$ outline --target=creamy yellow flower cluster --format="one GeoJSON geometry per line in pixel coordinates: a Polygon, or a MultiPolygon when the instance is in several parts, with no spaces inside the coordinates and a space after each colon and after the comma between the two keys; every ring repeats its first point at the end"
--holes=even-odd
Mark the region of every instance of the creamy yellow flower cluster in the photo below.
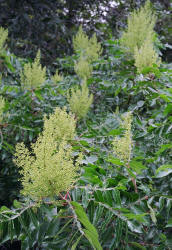
{"type": "Polygon", "coordinates": [[[151,1],[147,0],[144,6],[142,7],[138,10],[134,10],[128,18],[128,24],[127,29],[123,34],[121,38],[121,44],[126,47],[128,48],[128,50],[135,60],[135,65],[137,69],[138,73],[141,73],[145,67],[152,67],[154,63],[155,64],[159,67],[161,61],[160,60],[154,48],[154,42],[156,34],[155,33],[154,28],[156,21],[156,17],[153,13],[151,9],[150,2],[151,1]]]}
{"type": "Polygon", "coordinates": [[[0,124],[2,124],[3,118],[3,113],[5,105],[5,101],[3,97],[1,95],[0,98],[0,124]]]}
{"type": "MultiPolygon", "coordinates": [[[[22,86],[23,86],[28,89],[31,89],[39,87],[41,84],[45,82],[46,78],[46,67],[42,67],[40,61],[41,56],[40,54],[40,50],[38,50],[37,54],[33,63],[27,63],[25,64],[23,69],[21,72],[20,77],[22,86]]],[[[4,45],[8,35],[8,30],[3,29],[5,28],[0,27],[0,53],[2,53],[4,48],[4,45]]],[[[63,80],[63,76],[61,76],[58,72],[58,70],[56,70],[55,74],[51,77],[52,82],[56,83],[63,80]]]]}
{"type": "MultiPolygon", "coordinates": [[[[21,80],[21,84],[30,89],[31,88],[35,88],[41,85],[46,79],[46,70],[45,66],[43,69],[40,63],[40,51],[38,50],[36,57],[33,63],[28,63],[24,65],[24,69],[22,71],[20,75],[21,80]]],[[[3,29],[5,28],[0,27],[0,54],[2,53],[4,49],[4,45],[6,40],[8,36],[8,30],[3,29]]],[[[57,76],[56,77],[57,79],[57,76]]]]}
{"type": "Polygon", "coordinates": [[[132,137],[131,126],[132,120],[132,116],[131,112],[129,112],[122,116],[122,118],[123,120],[121,124],[121,127],[125,130],[124,133],[123,137],[115,138],[114,137],[113,144],[113,148],[115,155],[127,165],[128,164],[129,164],[131,157],[133,145],[132,137]]]}
{"type": "Polygon", "coordinates": [[[75,71],[78,76],[82,79],[87,79],[91,76],[93,68],[92,67],[91,63],[99,58],[99,57],[101,53],[102,52],[100,43],[97,42],[97,39],[95,34],[89,39],[87,35],[84,32],[82,28],[82,26],[80,26],[79,30],[75,37],[73,39],[73,44],[74,50],[78,55],[79,53],[79,59],[77,63],[75,65],[75,71]]]}
{"type": "Polygon", "coordinates": [[[89,90],[85,82],[80,89],[76,87],[71,89],[71,92],[68,92],[67,96],[70,107],[73,113],[76,114],[77,118],[79,118],[80,119],[85,117],[88,112],[89,109],[92,103],[93,99],[93,94],[89,95],[89,90]]]}
{"type": "Polygon", "coordinates": [[[148,36],[147,38],[139,50],[136,46],[135,51],[134,57],[135,61],[135,65],[139,74],[140,72],[141,74],[145,67],[149,67],[151,68],[155,63],[158,66],[160,66],[161,62],[161,60],[158,56],[157,52],[154,49],[153,43],[151,42],[150,41],[148,36]]]}
{"type": "Polygon", "coordinates": [[[0,27],[0,53],[4,52],[3,51],[5,42],[8,36],[8,30],[3,29],[5,28],[0,27]]]}
{"type": "MultiPolygon", "coordinates": [[[[24,65],[24,68],[20,76],[21,80],[21,84],[25,86],[25,88],[31,89],[39,87],[42,84],[46,81],[46,67],[42,67],[40,61],[41,56],[40,54],[40,50],[38,50],[37,54],[33,63],[28,63],[24,65]]],[[[63,76],[58,73],[58,70],[56,70],[55,74],[51,77],[51,81],[54,83],[56,83],[63,80],[63,76]]]]}
{"type": "Polygon", "coordinates": [[[20,172],[22,176],[22,183],[23,187],[22,194],[34,200],[40,201],[44,198],[48,197],[53,199],[61,193],[59,192],[69,191],[74,183],[76,182],[78,176],[79,166],[81,162],[82,154],[76,159],[74,159],[72,148],[69,142],[74,138],[75,134],[75,120],[72,114],[67,114],[65,109],[56,108],[54,114],[50,115],[49,119],[45,117],[44,120],[44,128],[42,134],[38,138],[36,142],[31,145],[31,151],[22,143],[17,144],[16,149],[15,157],[15,161],[16,165],[20,168],[20,172]]]}
{"type": "Polygon", "coordinates": [[[25,86],[26,88],[31,89],[29,88],[34,88],[39,87],[44,81],[45,83],[46,77],[46,67],[43,68],[40,63],[40,50],[38,50],[36,57],[33,63],[28,63],[24,65],[24,68],[20,75],[21,79],[21,84],[25,86]]]}
{"type": "Polygon", "coordinates": [[[51,78],[52,82],[56,83],[62,81],[63,81],[63,76],[59,74],[58,70],[57,69],[55,73],[51,78]]]}
{"type": "Polygon", "coordinates": [[[99,58],[100,55],[102,51],[100,43],[97,42],[97,39],[95,34],[89,39],[87,35],[84,32],[82,28],[80,25],[78,33],[76,35],[73,39],[73,43],[74,51],[80,55],[79,61],[80,59],[84,59],[88,62],[91,63],[99,58]]]}
{"type": "Polygon", "coordinates": [[[76,64],[75,65],[75,71],[81,80],[81,86],[79,89],[78,87],[72,88],[67,97],[71,110],[75,113],[77,118],[80,119],[85,117],[92,103],[93,99],[93,94],[89,95],[89,92],[86,81],[91,76],[93,68],[91,63],[96,60],[97,60],[101,53],[101,46],[97,41],[96,35],[95,34],[89,39],[87,35],[86,35],[83,30],[81,25],[79,29],[79,30],[75,37],[73,39],[73,45],[75,52],[79,54],[79,58],[76,64]]]}

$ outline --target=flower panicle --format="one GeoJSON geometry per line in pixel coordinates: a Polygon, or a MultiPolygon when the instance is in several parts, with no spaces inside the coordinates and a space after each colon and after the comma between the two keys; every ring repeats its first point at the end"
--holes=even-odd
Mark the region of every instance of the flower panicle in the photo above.
{"type": "Polygon", "coordinates": [[[83,83],[81,87],[82,88],[72,88],[70,92],[68,92],[67,98],[72,112],[75,114],[78,119],[82,119],[82,118],[86,117],[86,116],[91,105],[93,101],[93,95],[91,94],[89,94],[89,90],[86,84],[87,83],[83,83]]]}
{"type": "Polygon", "coordinates": [[[75,64],[75,71],[78,76],[82,79],[87,79],[91,76],[92,72],[92,62],[96,61],[99,57],[101,55],[102,51],[100,43],[98,43],[97,38],[95,34],[89,39],[87,35],[84,32],[81,25],[80,25],[79,30],[75,37],[74,35],[73,42],[73,46],[76,53],[79,54],[79,59],[75,64]]]}
{"type": "Polygon", "coordinates": [[[37,54],[33,63],[28,63],[24,65],[24,68],[20,75],[21,83],[23,85],[27,88],[30,89],[36,88],[40,86],[44,81],[45,83],[46,77],[46,67],[42,67],[40,63],[40,50],[38,50],[37,54]]]}
{"type": "Polygon", "coordinates": [[[122,116],[123,122],[122,120],[121,126],[124,130],[124,133],[122,137],[118,137],[114,138],[113,143],[113,150],[116,156],[126,164],[126,165],[129,164],[132,154],[133,143],[132,138],[131,126],[132,120],[132,114],[131,112],[127,112],[126,114],[122,116]]]}
{"type": "Polygon", "coordinates": [[[127,23],[127,27],[126,31],[124,31],[122,36],[121,39],[121,43],[125,48],[126,46],[133,57],[135,50],[136,46],[139,50],[140,49],[148,35],[150,38],[152,43],[153,43],[155,32],[154,33],[154,28],[156,21],[156,17],[154,13],[152,12],[149,0],[147,0],[144,6],[142,7],[138,10],[134,10],[128,18],[127,23]]]}
{"type": "Polygon", "coordinates": [[[138,73],[143,73],[145,68],[147,70],[144,72],[152,71],[154,66],[159,67],[161,62],[161,61],[158,54],[155,49],[156,41],[156,34],[154,30],[155,25],[156,21],[156,17],[154,13],[152,12],[151,7],[150,0],[147,0],[144,6],[142,7],[138,10],[134,10],[128,18],[128,25],[127,29],[123,33],[122,37],[121,38],[121,45],[123,45],[127,49],[129,53],[135,61],[135,65],[138,73]]]}
{"type": "Polygon", "coordinates": [[[5,104],[5,101],[3,97],[1,95],[0,98],[0,124],[1,124],[3,120],[3,116],[5,104]]]}
{"type": "Polygon", "coordinates": [[[149,37],[148,37],[143,44],[139,50],[137,47],[135,48],[134,57],[135,61],[135,65],[137,69],[138,73],[142,73],[145,68],[148,67],[150,68],[154,66],[152,65],[157,65],[159,67],[161,63],[161,60],[158,55],[154,48],[152,43],[149,39],[149,37]]]}
{"type": "Polygon", "coordinates": [[[63,81],[63,76],[58,73],[58,71],[57,69],[55,73],[51,78],[52,82],[55,83],[63,81]]]}
{"type": "Polygon", "coordinates": [[[51,115],[49,119],[45,117],[44,120],[44,128],[42,134],[40,134],[36,142],[31,144],[31,151],[22,143],[17,144],[14,162],[19,167],[22,178],[21,180],[23,188],[21,192],[24,196],[27,196],[34,200],[41,202],[45,198],[50,198],[54,199],[62,192],[67,192],[71,189],[73,185],[77,180],[79,171],[79,167],[81,163],[82,157],[80,153],[77,158],[73,156],[73,152],[72,147],[69,143],[69,141],[74,135],[75,126],[75,122],[72,115],[66,113],[66,111],[56,107],[55,113],[51,115]],[[72,126],[74,127],[69,133],[68,129],[72,126]],[[65,128],[61,127],[61,125],[66,123],[65,128]],[[60,123],[60,118],[62,120],[60,123]],[[59,132],[59,128],[61,131],[59,132]]]}
{"type": "Polygon", "coordinates": [[[80,56],[84,58],[90,63],[98,59],[99,56],[101,55],[102,51],[100,43],[98,43],[97,38],[95,34],[89,39],[87,35],[84,32],[81,25],[80,25],[79,30],[76,35],[76,36],[73,37],[73,44],[74,50],[75,52],[80,54],[80,56]]]}
{"type": "Polygon", "coordinates": [[[4,46],[8,36],[8,30],[3,28],[4,27],[0,27],[0,52],[2,53],[4,49],[4,46]]]}

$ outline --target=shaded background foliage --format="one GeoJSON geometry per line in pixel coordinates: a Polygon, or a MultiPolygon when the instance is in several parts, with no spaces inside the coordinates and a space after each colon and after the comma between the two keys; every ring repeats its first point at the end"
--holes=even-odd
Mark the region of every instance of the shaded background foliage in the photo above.
{"type": "MultiPolygon", "coordinates": [[[[76,32],[81,23],[90,36],[93,32],[96,32],[98,39],[102,41],[108,37],[111,34],[117,38],[121,35],[121,30],[125,28],[126,24],[126,20],[129,12],[143,4],[146,1],[140,0],[129,0],[123,1],[117,0],[115,4],[111,3],[115,1],[103,0],[103,1],[87,0],[82,1],[70,0],[52,1],[42,0],[26,0],[22,1],[12,0],[0,0],[0,25],[9,30],[9,34],[8,45],[12,52],[19,56],[33,58],[40,47],[43,57],[42,61],[46,65],[50,65],[55,61],[57,57],[62,57],[67,54],[67,55],[72,54],[72,37],[76,32]]],[[[166,0],[156,1],[158,0],[151,0],[158,15],[158,21],[156,26],[156,30],[160,36],[162,41],[168,44],[172,43],[171,20],[171,12],[170,1],[166,0]]],[[[168,46],[163,52],[164,59],[170,61],[172,57],[171,47],[168,46]]]]}

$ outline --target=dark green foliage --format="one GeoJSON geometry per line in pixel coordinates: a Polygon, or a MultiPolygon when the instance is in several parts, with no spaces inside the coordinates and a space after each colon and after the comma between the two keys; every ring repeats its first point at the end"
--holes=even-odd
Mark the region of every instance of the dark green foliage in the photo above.
{"type": "MultiPolygon", "coordinates": [[[[8,1],[2,0],[0,2],[0,25],[9,30],[9,37],[8,44],[12,51],[18,56],[34,58],[38,49],[41,49],[43,57],[42,62],[48,66],[54,62],[57,57],[62,57],[67,54],[71,54],[72,50],[72,37],[76,32],[80,24],[83,24],[85,30],[90,34],[96,32],[99,39],[102,41],[107,38],[111,33],[116,37],[121,37],[121,31],[125,26],[128,13],[134,9],[139,7],[146,1],[142,0],[132,1],[134,0],[127,0],[123,1],[117,0],[116,5],[112,5],[110,0],[102,0],[101,2],[93,0],[78,1],[74,0],[60,1],[55,0],[51,1],[42,0],[32,1],[22,0],[24,1],[10,0],[8,1]]],[[[156,28],[157,31],[165,45],[163,50],[164,58],[168,61],[172,59],[170,45],[172,41],[171,35],[171,12],[170,1],[166,0],[152,0],[154,7],[158,14],[158,20],[156,28]]]]}
{"type": "MultiPolygon", "coordinates": [[[[34,57],[37,52],[38,48],[40,48],[43,56],[43,60],[44,64],[48,65],[55,61],[56,57],[61,57],[66,54],[71,54],[72,50],[72,38],[81,23],[87,26],[89,18],[92,24],[92,32],[99,29],[99,33],[100,37],[103,36],[104,29],[106,25],[103,24],[101,19],[102,15],[102,10],[97,2],[92,0],[86,1],[75,1],[71,0],[65,1],[59,1],[55,0],[51,1],[23,1],[0,1],[0,25],[9,29],[9,46],[15,54],[21,56],[34,57]],[[94,9],[95,14],[92,18],[91,14],[94,9]]],[[[104,0],[101,4],[101,6],[109,5],[108,1],[104,0]]]]}

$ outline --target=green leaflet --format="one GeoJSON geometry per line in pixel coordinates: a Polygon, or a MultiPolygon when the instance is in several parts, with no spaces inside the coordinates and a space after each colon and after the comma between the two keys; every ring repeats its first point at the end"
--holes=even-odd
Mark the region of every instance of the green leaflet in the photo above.
{"type": "Polygon", "coordinates": [[[72,246],[71,250],[75,250],[82,236],[81,234],[76,241],[72,246]]]}
{"type": "Polygon", "coordinates": [[[138,243],[136,242],[130,242],[130,244],[136,247],[137,247],[137,249],[147,250],[146,249],[146,248],[138,243]]]}
{"type": "Polygon", "coordinates": [[[166,228],[171,227],[172,227],[172,218],[170,218],[167,223],[166,228]]]}
{"type": "Polygon", "coordinates": [[[83,230],[87,239],[88,239],[91,244],[95,250],[102,250],[102,248],[97,237],[93,234],[92,233],[91,231],[84,229],[86,230],[83,230]]]}
{"type": "Polygon", "coordinates": [[[96,228],[91,224],[84,210],[81,205],[76,202],[72,201],[71,203],[74,208],[74,209],[79,221],[82,223],[85,228],[83,231],[84,231],[86,237],[94,248],[94,249],[101,250],[102,248],[99,242],[98,235],[96,228]]]}
{"type": "Polygon", "coordinates": [[[170,149],[172,148],[172,144],[163,144],[162,146],[161,144],[161,148],[156,152],[157,157],[158,156],[165,151],[165,150],[170,149]]]}
{"type": "Polygon", "coordinates": [[[156,216],[154,211],[152,207],[150,206],[148,202],[147,201],[147,205],[150,210],[150,215],[152,220],[156,225],[157,221],[156,216]]]}
{"type": "Polygon", "coordinates": [[[166,176],[171,173],[172,173],[172,165],[168,164],[164,165],[163,165],[159,167],[156,171],[156,173],[155,178],[160,178],[166,176]]]}

